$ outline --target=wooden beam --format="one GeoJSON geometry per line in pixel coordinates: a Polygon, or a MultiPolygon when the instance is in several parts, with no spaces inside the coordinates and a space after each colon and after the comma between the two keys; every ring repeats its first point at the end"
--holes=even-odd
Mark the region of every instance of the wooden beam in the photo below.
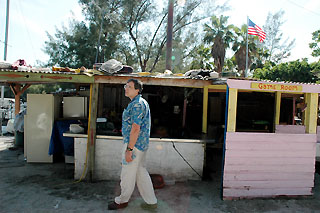
{"type": "Polygon", "coordinates": [[[187,97],[184,98],[183,113],[182,127],[184,130],[186,121],[187,105],[187,97]]]}
{"type": "Polygon", "coordinates": [[[318,109],[318,93],[308,93],[309,97],[308,104],[307,108],[309,108],[307,112],[306,118],[308,118],[305,120],[308,120],[308,124],[306,126],[306,133],[315,134],[316,134],[317,125],[318,109]]]}
{"type": "Polygon", "coordinates": [[[0,82],[10,82],[15,83],[13,82],[22,83],[64,83],[62,82],[71,83],[93,83],[94,81],[94,77],[90,77],[86,75],[81,74],[63,73],[45,73],[25,72],[5,71],[1,71],[0,74],[0,82]]]}
{"type": "Polygon", "coordinates": [[[207,133],[207,124],[208,108],[208,86],[205,86],[203,89],[203,112],[202,127],[202,131],[203,133],[207,133]]]}
{"type": "Polygon", "coordinates": [[[236,121],[237,109],[237,105],[238,89],[233,88],[229,88],[228,106],[227,131],[228,132],[235,132],[236,128],[236,121]]]}
{"type": "Polygon", "coordinates": [[[226,92],[227,86],[226,84],[222,85],[210,85],[208,86],[209,90],[209,92],[212,90],[224,90],[222,91],[226,92]]]}
{"type": "Polygon", "coordinates": [[[295,125],[295,121],[296,109],[296,97],[292,97],[293,101],[293,106],[292,104],[293,109],[292,118],[292,125],[295,125]]]}
{"type": "Polygon", "coordinates": [[[98,117],[105,117],[105,115],[103,115],[103,101],[105,97],[103,96],[104,94],[103,89],[104,91],[104,86],[103,84],[99,84],[99,89],[98,104],[98,117]]]}
{"type": "Polygon", "coordinates": [[[10,88],[12,91],[15,97],[15,115],[19,114],[20,110],[20,97],[26,90],[26,89],[30,87],[30,84],[28,84],[24,85],[22,89],[21,88],[21,84],[10,84],[10,88]]]}
{"type": "Polygon", "coordinates": [[[185,87],[194,88],[202,88],[205,86],[211,85],[213,81],[207,80],[192,79],[176,78],[172,77],[164,78],[149,77],[131,76],[107,76],[98,75],[94,76],[95,79],[95,83],[99,83],[120,84],[124,84],[131,78],[133,78],[138,79],[142,81],[144,85],[148,85],[169,86],[182,87],[187,88],[185,87]]]}
{"type": "Polygon", "coordinates": [[[97,114],[98,100],[99,84],[91,84],[90,87],[90,97],[89,110],[88,131],[87,145],[88,153],[88,172],[86,177],[92,182],[94,179],[95,158],[95,151],[96,131],[96,124],[97,114]]]}
{"type": "Polygon", "coordinates": [[[16,95],[18,93],[15,91],[14,84],[9,84],[9,86],[13,94],[16,95]]]}
{"type": "Polygon", "coordinates": [[[281,99],[281,92],[277,91],[276,93],[275,91],[275,114],[274,121],[275,125],[279,125],[280,115],[281,99]]]}
{"type": "Polygon", "coordinates": [[[27,84],[25,85],[24,85],[21,91],[21,95],[22,94],[31,86],[31,84],[27,84]]]}
{"type": "Polygon", "coordinates": [[[307,126],[309,125],[309,118],[308,116],[310,108],[308,107],[310,100],[310,93],[306,93],[304,96],[304,98],[305,102],[304,102],[306,107],[303,113],[304,123],[304,124],[306,127],[307,130],[307,126]]]}

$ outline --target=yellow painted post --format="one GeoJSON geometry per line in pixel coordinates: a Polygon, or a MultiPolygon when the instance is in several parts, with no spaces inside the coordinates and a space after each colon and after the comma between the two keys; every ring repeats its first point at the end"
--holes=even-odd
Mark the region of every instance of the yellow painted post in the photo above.
{"type": "Polygon", "coordinates": [[[238,89],[233,88],[229,88],[228,108],[228,115],[227,128],[227,132],[235,132],[236,128],[236,117],[237,103],[238,89]]]}
{"type": "Polygon", "coordinates": [[[280,118],[280,114],[281,98],[281,92],[277,91],[275,94],[275,117],[274,119],[275,125],[279,125],[280,118]]]}
{"type": "Polygon", "coordinates": [[[207,123],[208,107],[208,91],[209,87],[208,86],[204,86],[203,91],[203,114],[202,131],[203,133],[207,133],[207,123]]]}
{"type": "Polygon", "coordinates": [[[304,96],[305,101],[305,105],[307,106],[304,111],[303,113],[304,123],[304,124],[306,128],[306,130],[309,124],[309,115],[308,117],[310,109],[309,105],[310,103],[309,104],[310,100],[310,93],[306,93],[304,96]]]}
{"type": "Polygon", "coordinates": [[[318,109],[318,94],[316,93],[310,93],[309,96],[308,105],[307,107],[308,109],[306,117],[308,121],[308,125],[306,125],[306,133],[315,134],[316,134],[317,125],[318,109]]]}

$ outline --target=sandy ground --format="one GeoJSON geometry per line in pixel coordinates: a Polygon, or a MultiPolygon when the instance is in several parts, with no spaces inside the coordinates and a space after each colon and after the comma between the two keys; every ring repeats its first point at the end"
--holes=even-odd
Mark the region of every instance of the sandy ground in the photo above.
{"type": "MultiPolygon", "coordinates": [[[[7,149],[12,146],[12,138],[4,137],[0,138],[0,212],[108,212],[107,207],[108,202],[114,198],[119,192],[119,182],[109,181],[104,181],[92,183],[86,182],[74,183],[73,176],[73,165],[64,163],[44,164],[29,164],[25,162],[22,149],[14,150],[7,149]]],[[[288,198],[224,201],[220,199],[220,180],[202,181],[192,181],[177,183],[156,190],[156,195],[158,199],[158,208],[156,212],[165,212],[163,213],[175,212],[241,212],[320,212],[320,177],[317,173],[314,191],[314,196],[310,197],[288,198]]],[[[136,190],[133,195],[128,207],[118,212],[145,212],[139,207],[143,201],[136,190]]]]}

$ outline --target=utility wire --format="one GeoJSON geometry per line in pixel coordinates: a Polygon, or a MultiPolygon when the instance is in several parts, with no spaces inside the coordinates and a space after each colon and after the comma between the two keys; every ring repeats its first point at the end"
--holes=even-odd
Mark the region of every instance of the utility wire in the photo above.
{"type": "Polygon", "coordinates": [[[27,25],[25,20],[24,15],[21,8],[22,7],[21,4],[21,0],[19,0],[18,4],[17,5],[19,6],[17,6],[19,9],[19,11],[22,17],[24,24],[26,30],[30,41],[30,43],[32,50],[33,55],[35,59],[37,59],[36,55],[34,51],[35,50],[33,45],[29,31],[27,27],[29,25],[27,25]]]}
{"type": "Polygon", "coordinates": [[[296,6],[301,8],[314,14],[318,16],[320,16],[320,14],[309,9],[304,7],[305,6],[302,6],[298,4],[293,1],[289,0],[287,0],[288,2],[295,5],[296,6]]]}
{"type": "Polygon", "coordinates": [[[175,150],[180,156],[189,166],[202,180],[202,177],[190,164],[182,155],[176,148],[174,143],[175,142],[171,141],[173,145],[173,147],[175,150]]]}
{"type": "MultiPolygon", "coordinates": [[[[6,44],[5,43],[5,42],[1,40],[0,39],[0,43],[6,44]]],[[[7,44],[7,46],[12,47],[12,45],[7,44]]]]}

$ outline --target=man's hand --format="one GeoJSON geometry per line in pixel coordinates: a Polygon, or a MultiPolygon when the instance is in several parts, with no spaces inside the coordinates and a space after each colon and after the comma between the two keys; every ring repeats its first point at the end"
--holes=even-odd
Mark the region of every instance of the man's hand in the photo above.
{"type": "Polygon", "coordinates": [[[127,151],[126,150],[125,155],[126,162],[130,163],[133,159],[132,158],[132,151],[127,151]]]}

